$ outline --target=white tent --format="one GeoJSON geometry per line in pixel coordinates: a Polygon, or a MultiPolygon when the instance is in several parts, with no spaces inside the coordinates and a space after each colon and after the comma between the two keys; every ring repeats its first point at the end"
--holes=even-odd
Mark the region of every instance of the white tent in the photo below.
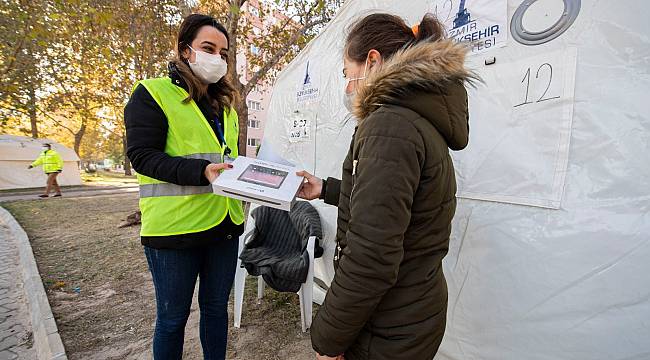
{"type": "MultiPolygon", "coordinates": [[[[445,268],[449,289],[448,329],[437,359],[527,359],[650,359],[650,184],[650,43],[649,2],[640,0],[619,1],[575,0],[416,0],[410,1],[348,0],[324,31],[281,73],[274,87],[264,145],[321,177],[339,176],[355,123],[343,106],[342,49],[347,25],[373,11],[396,13],[414,25],[425,12],[435,12],[449,27],[451,36],[477,41],[468,62],[486,81],[470,93],[470,145],[466,150],[453,154],[457,170],[459,202],[445,268]]],[[[316,275],[326,282],[331,281],[336,209],[315,201],[324,222],[326,256],[317,262],[316,275]]]]}
{"type": "Polygon", "coordinates": [[[64,169],[57,179],[60,186],[71,185],[81,185],[81,180],[78,165],[79,158],[73,150],[53,141],[46,139],[35,139],[27,137],[8,135],[0,135],[0,190],[26,188],[43,187],[46,182],[46,176],[40,167],[28,170],[27,168],[40,154],[42,144],[47,143],[51,144],[52,148],[60,154],[64,162],[64,169]]]}

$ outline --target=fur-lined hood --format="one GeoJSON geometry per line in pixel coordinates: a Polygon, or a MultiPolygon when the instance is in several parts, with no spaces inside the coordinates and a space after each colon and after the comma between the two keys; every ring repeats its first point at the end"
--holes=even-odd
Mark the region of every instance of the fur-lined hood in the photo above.
{"type": "Polygon", "coordinates": [[[420,43],[397,53],[382,65],[379,69],[368,76],[364,84],[357,89],[353,111],[361,123],[380,107],[386,105],[396,105],[409,108],[430,121],[447,141],[449,147],[453,149],[463,148],[467,145],[468,131],[467,99],[464,84],[479,79],[464,66],[468,47],[450,40],[420,43]]]}

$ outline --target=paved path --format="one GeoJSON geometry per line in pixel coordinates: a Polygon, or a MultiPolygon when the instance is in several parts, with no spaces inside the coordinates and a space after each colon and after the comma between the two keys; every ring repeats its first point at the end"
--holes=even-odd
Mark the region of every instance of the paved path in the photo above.
{"type": "Polygon", "coordinates": [[[36,358],[35,350],[33,350],[31,325],[24,292],[18,252],[16,246],[8,228],[0,221],[0,360],[27,359],[31,360],[36,358]]]}
{"type": "MultiPolygon", "coordinates": [[[[67,190],[63,188],[63,198],[70,198],[94,196],[133,193],[138,192],[138,188],[137,184],[132,186],[114,187],[97,187],[87,186],[83,188],[78,188],[67,190]]],[[[33,191],[28,193],[22,192],[0,194],[0,203],[10,201],[35,200],[39,200],[43,201],[49,199],[41,199],[37,196],[42,192],[35,192],[33,191]]],[[[59,199],[57,198],[49,198],[52,199],[59,199]]]]}

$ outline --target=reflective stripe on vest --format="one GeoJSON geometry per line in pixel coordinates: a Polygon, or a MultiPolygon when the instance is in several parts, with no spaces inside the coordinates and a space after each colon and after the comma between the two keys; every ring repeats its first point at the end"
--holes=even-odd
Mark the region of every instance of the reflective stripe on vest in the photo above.
{"type": "MultiPolygon", "coordinates": [[[[155,183],[151,184],[139,184],[139,190],[140,198],[167,196],[183,196],[212,193],[212,185],[202,186],[184,186],[168,183],[155,183]]],[[[221,163],[221,154],[215,153],[199,153],[197,154],[191,154],[182,156],[183,158],[192,159],[200,159],[207,160],[213,163],[221,163]]]]}
{"type": "Polygon", "coordinates": [[[146,184],[140,185],[139,190],[140,198],[170,196],[182,196],[204,194],[213,193],[212,185],[202,186],[184,186],[168,183],[158,183],[156,184],[146,184]]]}
{"type": "Polygon", "coordinates": [[[191,159],[200,159],[207,160],[213,163],[221,163],[222,161],[222,155],[219,153],[201,153],[197,154],[193,154],[181,156],[184,158],[191,159]]]}

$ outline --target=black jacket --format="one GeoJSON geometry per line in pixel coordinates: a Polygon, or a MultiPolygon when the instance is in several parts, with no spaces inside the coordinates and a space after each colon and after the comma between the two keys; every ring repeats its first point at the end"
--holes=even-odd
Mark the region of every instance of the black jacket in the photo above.
{"type": "MultiPolygon", "coordinates": [[[[168,124],[167,119],[163,111],[146,89],[138,84],[124,110],[124,115],[127,139],[127,155],[136,171],[143,175],[174,184],[186,186],[194,186],[209,185],[209,181],[204,176],[205,169],[211,161],[199,159],[187,159],[179,157],[172,157],[164,152],[168,130],[168,124]]],[[[237,237],[243,233],[244,225],[234,225],[228,216],[220,225],[203,232],[170,236],[141,236],[141,243],[146,246],[159,249],[164,248],[178,249],[208,246],[217,240],[228,236],[237,237]]],[[[217,112],[210,105],[208,99],[204,98],[196,102],[199,108],[210,124],[214,132],[218,134],[215,121],[221,122],[223,129],[223,111],[217,112]]],[[[173,64],[169,64],[169,75],[173,83],[187,90],[187,86],[177,72],[173,64]]]]}

